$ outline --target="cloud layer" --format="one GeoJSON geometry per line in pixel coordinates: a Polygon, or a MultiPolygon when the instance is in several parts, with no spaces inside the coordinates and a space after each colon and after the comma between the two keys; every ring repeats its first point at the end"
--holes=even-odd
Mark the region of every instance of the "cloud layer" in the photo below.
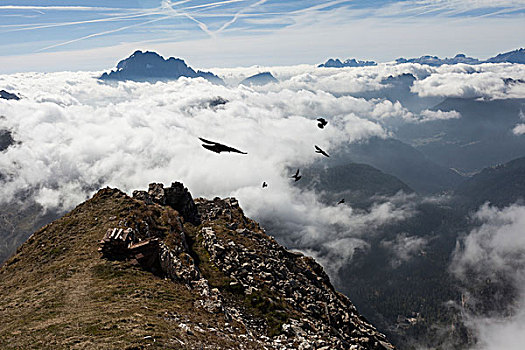
{"type": "MultiPolygon", "coordinates": [[[[24,73],[0,76],[0,88],[17,93],[23,98],[19,101],[0,101],[0,129],[9,130],[18,143],[0,154],[0,171],[4,177],[0,192],[0,201],[10,201],[23,191],[31,192],[38,203],[49,209],[70,209],[104,186],[115,186],[129,193],[133,190],[146,188],[149,182],[182,181],[196,197],[237,196],[248,215],[263,222],[272,222],[271,232],[287,245],[316,256],[333,273],[352,257],[356,249],[368,249],[368,242],[362,235],[385,223],[408,218],[414,213],[413,199],[403,197],[383,199],[366,211],[357,211],[348,206],[328,206],[318,201],[316,194],[298,190],[289,178],[291,170],[308,166],[319,159],[312,149],[316,145],[333,154],[345,143],[365,140],[373,136],[385,137],[394,133],[392,125],[461,117],[460,113],[428,110],[418,113],[410,111],[399,102],[376,98],[366,100],[359,95],[386,87],[381,82],[388,77],[409,73],[419,78],[412,89],[423,97],[437,81],[439,94],[456,96],[458,89],[439,88],[459,83],[490,98],[497,98],[506,91],[488,86],[478,86],[479,75],[489,74],[502,81],[508,77],[519,79],[524,69],[510,65],[484,65],[471,68],[456,66],[434,68],[413,64],[396,65],[382,64],[375,67],[335,69],[320,69],[312,66],[235,68],[213,70],[226,80],[227,86],[217,86],[201,79],[181,79],[170,82],[147,83],[123,82],[104,84],[95,79],[99,72],[24,73]],[[249,155],[212,153],[202,148],[198,136],[245,150],[249,155]],[[280,82],[256,87],[237,86],[240,80],[262,71],[270,71],[280,82]],[[317,128],[315,119],[320,116],[327,118],[330,124],[323,130],[317,128]],[[219,96],[228,103],[213,105],[219,96]],[[267,189],[260,188],[263,180],[270,184],[267,189]]],[[[405,261],[426,244],[410,237],[399,237],[388,246],[399,253],[399,262],[405,261]]]]}
{"type": "MultiPolygon", "coordinates": [[[[0,105],[0,129],[9,129],[17,142],[0,155],[0,168],[4,178],[0,191],[1,201],[8,202],[24,191],[32,193],[38,203],[49,209],[70,209],[104,186],[115,186],[129,193],[133,190],[146,188],[148,183],[182,181],[196,197],[237,196],[248,215],[260,220],[271,217],[277,224],[275,234],[290,232],[297,248],[313,245],[327,233],[324,229],[340,232],[354,232],[348,229],[398,215],[397,207],[380,206],[369,213],[355,214],[350,207],[332,207],[321,204],[313,193],[299,191],[291,183],[289,169],[307,166],[318,159],[312,146],[316,143],[329,152],[341,144],[386,135],[386,130],[371,118],[380,101],[367,101],[349,96],[337,96],[321,90],[286,87],[256,90],[243,86],[216,86],[202,79],[181,79],[170,82],[147,83],[125,82],[104,85],[93,78],[99,74],[62,72],[50,74],[21,74],[0,77],[1,86],[24,97],[17,103],[1,100],[0,105]],[[212,153],[202,148],[198,137],[214,140],[247,151],[248,155],[212,153]],[[314,120],[320,114],[330,119],[330,126],[321,131],[314,120]],[[229,102],[213,106],[219,96],[229,102]],[[260,188],[263,180],[270,184],[267,189],[260,188]]],[[[355,233],[338,235],[342,240],[355,233]]],[[[388,108],[381,107],[383,113],[388,113],[388,108]]]]}

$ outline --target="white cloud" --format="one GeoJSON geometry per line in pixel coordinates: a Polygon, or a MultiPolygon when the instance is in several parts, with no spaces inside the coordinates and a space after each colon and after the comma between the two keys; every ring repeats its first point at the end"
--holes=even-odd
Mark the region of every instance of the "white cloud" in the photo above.
{"type": "MultiPolygon", "coordinates": [[[[465,238],[455,251],[451,270],[458,278],[479,281],[503,282],[517,291],[517,300],[508,300],[508,309],[498,309],[496,315],[483,315],[478,312],[465,312],[465,323],[474,331],[478,341],[476,349],[490,350],[503,349],[522,349],[525,341],[525,207],[517,204],[501,209],[484,204],[473,217],[483,223],[478,228],[471,231],[465,238]]],[[[483,306],[490,309],[490,305],[483,306]]]]}
{"type": "Polygon", "coordinates": [[[477,66],[472,66],[460,64],[452,66],[444,66],[436,68],[431,75],[422,80],[415,81],[411,90],[422,97],[436,96],[445,97],[478,98],[498,99],[517,98],[521,98],[525,97],[525,84],[520,83],[514,84],[505,84],[504,79],[511,78],[518,80],[523,76],[523,69],[522,65],[503,64],[484,64],[477,66]]]}
{"type": "Polygon", "coordinates": [[[521,135],[525,134],[525,124],[521,123],[522,124],[517,124],[512,130],[515,135],[521,135]]]}
{"type": "Polygon", "coordinates": [[[405,233],[399,233],[394,240],[385,240],[381,242],[381,246],[388,249],[392,252],[393,257],[390,263],[395,268],[401,265],[402,263],[407,262],[412,259],[415,255],[420,254],[427,244],[429,239],[423,237],[409,236],[405,233]]]}
{"type": "Polygon", "coordinates": [[[420,113],[422,118],[418,120],[421,122],[440,120],[456,119],[461,118],[461,114],[459,112],[452,110],[454,111],[444,111],[438,110],[436,111],[428,110],[429,109],[425,110],[420,113]]]}
{"type": "MultiPolygon", "coordinates": [[[[330,153],[336,152],[341,145],[375,136],[385,137],[390,133],[388,126],[395,123],[412,122],[418,118],[400,103],[386,100],[355,98],[351,94],[381,88],[380,82],[389,76],[409,73],[421,78],[445,75],[474,75],[465,67],[426,67],[416,64],[393,65],[381,64],[375,67],[335,69],[322,69],[306,65],[290,67],[257,67],[213,70],[226,79],[227,86],[213,85],[202,79],[182,79],[154,84],[132,82],[100,83],[95,78],[100,72],[21,73],[0,76],[0,87],[23,96],[20,101],[0,101],[0,129],[8,129],[20,143],[7,149],[0,158],[0,169],[8,178],[0,188],[0,200],[9,201],[21,190],[33,190],[37,201],[46,207],[69,209],[86,198],[99,188],[108,185],[127,191],[146,188],[149,182],[182,181],[196,197],[237,196],[248,215],[263,222],[273,221],[279,240],[318,257],[332,274],[353,256],[355,249],[367,249],[368,241],[362,234],[393,220],[404,220],[414,213],[413,198],[383,198],[367,212],[358,211],[346,206],[328,206],[319,202],[315,194],[295,188],[289,178],[291,169],[306,167],[317,159],[312,146],[317,144],[330,153]],[[259,87],[237,86],[239,80],[261,71],[271,71],[281,82],[259,87]],[[249,155],[227,154],[217,155],[202,148],[198,137],[214,140],[246,151],[249,155]],[[329,121],[328,127],[320,131],[314,119],[324,115],[329,121]],[[208,103],[219,96],[230,102],[211,108],[208,103]],[[260,186],[264,180],[270,185],[264,191],[260,186]]],[[[480,74],[489,73],[498,77],[517,77],[523,69],[506,65],[487,65],[474,68],[480,74]]],[[[437,119],[459,117],[455,112],[423,111],[423,117],[437,119]]],[[[409,238],[391,243],[423,248],[424,242],[409,238]]],[[[409,258],[417,249],[408,248],[399,258],[409,258]]],[[[465,78],[466,85],[475,83],[465,78]]]]}
{"type": "Polygon", "coordinates": [[[464,248],[456,252],[454,264],[454,272],[459,276],[464,275],[468,269],[481,273],[485,276],[490,277],[500,272],[504,272],[508,274],[513,275],[518,272],[519,265],[525,261],[520,258],[525,253],[525,206],[514,205],[503,209],[499,209],[485,204],[473,215],[474,219],[482,221],[482,225],[478,228],[473,230],[464,240],[464,248]]]}
{"type": "MultiPolygon", "coordinates": [[[[364,233],[392,221],[405,219],[413,214],[412,201],[400,198],[384,199],[367,211],[357,211],[348,206],[328,206],[318,201],[316,193],[299,190],[289,177],[296,168],[303,168],[319,159],[312,146],[319,143],[327,152],[335,152],[344,143],[363,140],[373,136],[385,136],[387,131],[374,120],[405,113],[402,105],[380,100],[365,100],[346,95],[334,95],[314,85],[311,90],[295,84],[292,78],[303,72],[282,69],[276,76],[289,76],[277,86],[251,88],[244,86],[216,86],[202,79],[186,79],[152,84],[133,82],[99,83],[91,72],[24,73],[0,77],[0,85],[23,96],[20,101],[0,101],[0,129],[9,129],[20,144],[10,147],[0,156],[0,168],[8,179],[0,188],[0,200],[9,201],[21,190],[32,190],[37,202],[49,209],[70,209],[103,186],[117,187],[129,193],[133,190],[147,188],[148,183],[182,181],[195,197],[236,196],[248,216],[263,222],[273,222],[269,232],[288,245],[320,258],[329,272],[334,273],[351,258],[356,248],[367,249],[368,243],[364,233]],[[198,137],[214,140],[247,151],[248,155],[212,153],[202,148],[198,137]],[[329,126],[322,130],[318,128],[315,119],[319,114],[329,119],[329,126]],[[230,102],[211,108],[209,102],[219,96],[230,102]],[[260,188],[263,181],[268,182],[269,188],[260,188]]],[[[330,74],[323,70],[314,68],[310,73],[330,90],[330,74]]],[[[345,72],[332,71],[334,90],[345,72]]]]}

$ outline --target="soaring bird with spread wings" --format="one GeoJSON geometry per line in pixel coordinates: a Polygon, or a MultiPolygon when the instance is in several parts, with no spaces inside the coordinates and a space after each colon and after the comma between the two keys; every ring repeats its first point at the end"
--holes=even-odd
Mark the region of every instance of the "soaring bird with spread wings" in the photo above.
{"type": "Polygon", "coordinates": [[[326,152],[316,145],[314,145],[314,146],[316,150],[315,152],[323,155],[327,157],[330,157],[326,152]]]}
{"type": "Polygon", "coordinates": [[[248,154],[245,152],[243,152],[239,150],[232,147],[227,146],[217,142],[211,141],[202,138],[198,138],[205,144],[202,144],[203,147],[211,151],[216,153],[227,152],[233,152],[243,154],[248,154]]]}

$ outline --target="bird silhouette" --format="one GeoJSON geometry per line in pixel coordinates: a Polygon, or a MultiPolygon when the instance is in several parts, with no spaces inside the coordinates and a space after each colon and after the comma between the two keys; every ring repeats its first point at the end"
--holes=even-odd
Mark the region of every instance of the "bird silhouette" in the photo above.
{"type": "Polygon", "coordinates": [[[337,204],[339,205],[340,204],[344,204],[345,203],[345,199],[344,198],[340,200],[337,204]]]}
{"type": "Polygon", "coordinates": [[[237,149],[225,145],[217,142],[207,140],[199,137],[199,139],[205,144],[202,144],[203,147],[211,151],[216,153],[227,152],[233,152],[243,154],[248,154],[245,152],[243,152],[237,149]]]}
{"type": "Polygon", "coordinates": [[[314,146],[316,150],[315,152],[323,155],[327,157],[331,157],[328,154],[319,147],[316,145],[314,145],[314,146]]]}
{"type": "Polygon", "coordinates": [[[263,182],[262,187],[263,188],[268,187],[267,183],[265,182],[263,182]]]}
{"type": "Polygon", "coordinates": [[[321,129],[322,129],[329,123],[323,118],[318,118],[317,121],[320,122],[316,125],[321,129]]]}
{"type": "Polygon", "coordinates": [[[299,169],[297,169],[297,172],[292,176],[290,177],[293,178],[295,179],[295,182],[299,181],[302,177],[303,176],[299,175],[299,169]]]}

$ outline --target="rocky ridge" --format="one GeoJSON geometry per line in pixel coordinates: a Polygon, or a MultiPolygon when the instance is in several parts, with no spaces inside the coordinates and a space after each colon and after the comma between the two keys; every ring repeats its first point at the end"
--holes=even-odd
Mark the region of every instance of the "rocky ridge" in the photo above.
{"type": "MultiPolygon", "coordinates": [[[[449,57],[441,58],[437,56],[425,55],[414,58],[406,58],[400,57],[395,60],[395,64],[414,63],[437,67],[444,65],[452,65],[461,64],[476,65],[486,63],[504,63],[525,64],[525,48],[522,48],[499,54],[486,60],[482,60],[462,54],[458,54],[450,58],[449,57]]],[[[318,67],[336,68],[351,67],[357,67],[374,66],[378,64],[373,61],[359,61],[355,59],[348,59],[343,62],[341,60],[330,58],[323,64],[318,65],[318,67]]]]}
{"type": "Polygon", "coordinates": [[[177,182],[166,188],[161,184],[150,184],[148,191],[134,191],[134,199],[115,189],[104,189],[70,213],[34,234],[0,270],[0,292],[7,297],[0,301],[0,316],[8,321],[0,327],[0,347],[7,348],[23,347],[38,341],[61,348],[96,346],[100,348],[141,349],[147,347],[196,349],[394,349],[384,336],[360,316],[348,298],[335,291],[322,267],[311,258],[284,249],[255,222],[245,216],[236,198],[194,199],[181,183],[177,182]],[[60,288],[41,284],[47,277],[60,288]],[[40,305],[36,310],[29,303],[40,305]]]}
{"type": "Polygon", "coordinates": [[[354,58],[345,60],[344,62],[338,59],[334,59],[330,58],[323,64],[319,64],[318,67],[321,68],[325,67],[326,68],[334,68],[353,67],[357,67],[376,66],[377,64],[376,62],[372,61],[365,61],[357,60],[354,58]]]}
{"type": "Polygon", "coordinates": [[[175,258],[189,245],[184,240],[175,255],[161,248],[161,265],[168,268],[165,273],[175,275],[174,280],[183,281],[189,286],[198,290],[203,299],[201,305],[209,312],[222,312],[245,326],[249,333],[264,341],[266,346],[276,346],[282,348],[339,348],[388,349],[389,345],[384,337],[362,318],[347,297],[335,291],[322,267],[312,259],[301,254],[287,251],[261,229],[258,224],[246,218],[236,199],[232,198],[208,200],[199,198],[196,202],[196,208],[190,205],[192,195],[179,183],[175,183],[169,188],[164,190],[165,196],[158,193],[163,193],[162,184],[150,184],[149,191],[135,191],[133,197],[148,200],[154,196],[156,202],[165,203],[193,218],[200,217],[202,221],[197,234],[209,256],[210,262],[221,271],[230,281],[228,287],[236,289],[249,296],[258,293],[270,296],[264,302],[288,304],[282,309],[290,309],[292,314],[302,315],[296,318],[285,317],[286,322],[282,322],[279,336],[274,339],[266,337],[269,325],[255,320],[241,308],[229,304],[217,288],[211,288],[208,282],[199,271],[195,263],[184,265],[175,258]],[[174,205],[170,198],[171,189],[177,189],[180,198],[186,197],[174,205]],[[183,274],[192,278],[182,278],[178,276],[183,265],[187,269],[183,274]],[[175,273],[170,272],[170,267],[175,267],[175,273]],[[167,262],[163,257],[173,257],[167,262]]]}

